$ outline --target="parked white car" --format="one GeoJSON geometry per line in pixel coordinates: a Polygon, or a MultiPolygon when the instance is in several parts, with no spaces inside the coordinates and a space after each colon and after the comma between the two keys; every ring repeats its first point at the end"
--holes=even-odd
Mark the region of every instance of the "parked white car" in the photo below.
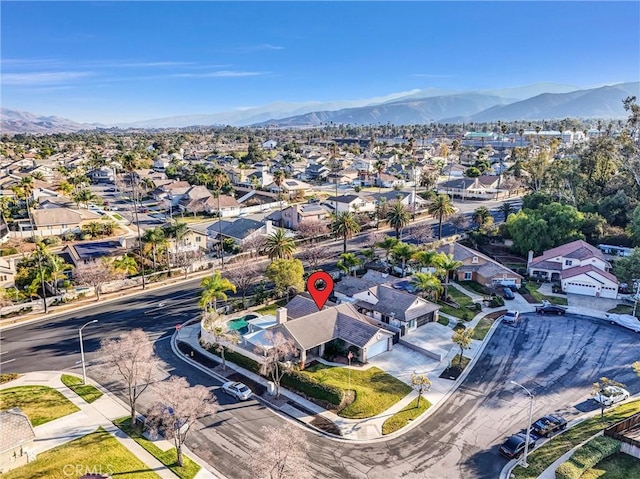
{"type": "Polygon", "coordinates": [[[518,311],[514,310],[508,310],[502,317],[502,322],[510,324],[516,324],[519,319],[520,314],[518,311]]]}
{"type": "Polygon", "coordinates": [[[250,399],[252,392],[245,384],[238,382],[227,382],[222,385],[222,390],[226,393],[231,395],[235,397],[241,401],[250,399]]]}
{"type": "Polygon", "coordinates": [[[616,386],[607,386],[598,393],[593,396],[594,400],[599,403],[605,406],[611,406],[611,405],[625,400],[629,397],[630,393],[626,390],[620,387],[616,386]]]}
{"type": "Polygon", "coordinates": [[[616,324],[626,328],[640,333],[640,321],[635,316],[624,314],[608,313],[607,318],[611,324],[616,324]]]}

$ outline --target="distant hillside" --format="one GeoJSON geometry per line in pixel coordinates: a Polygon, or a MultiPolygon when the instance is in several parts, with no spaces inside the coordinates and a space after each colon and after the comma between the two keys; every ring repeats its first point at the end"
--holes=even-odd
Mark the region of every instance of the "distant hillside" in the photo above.
{"type": "Polygon", "coordinates": [[[66,133],[90,129],[95,129],[101,125],[93,124],[78,123],[68,119],[55,116],[39,116],[33,113],[17,111],[2,108],[0,111],[0,133],[5,134],[32,133],[37,134],[66,133]]]}
{"type": "Polygon", "coordinates": [[[422,124],[437,121],[444,116],[454,115],[465,116],[477,113],[495,105],[510,104],[510,100],[501,97],[469,93],[393,101],[378,105],[358,108],[352,108],[335,111],[321,111],[280,119],[272,119],[259,125],[274,125],[284,127],[316,126],[322,123],[331,122],[345,124],[374,124],[378,123],[407,124],[422,124]]]}
{"type": "Polygon", "coordinates": [[[586,90],[580,90],[568,93],[553,94],[547,93],[506,105],[494,107],[467,117],[465,121],[483,122],[500,120],[504,121],[550,119],[567,118],[622,118],[629,115],[623,110],[622,99],[634,95],[640,98],[640,82],[632,82],[586,90]]]}

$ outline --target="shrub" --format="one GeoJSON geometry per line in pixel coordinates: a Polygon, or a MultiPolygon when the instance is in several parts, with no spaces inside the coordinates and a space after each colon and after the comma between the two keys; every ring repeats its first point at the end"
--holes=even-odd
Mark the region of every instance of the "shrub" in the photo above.
{"type": "Polygon", "coordinates": [[[475,310],[478,312],[482,311],[482,304],[478,302],[479,303],[475,303],[475,310]]]}
{"type": "Polygon", "coordinates": [[[569,460],[556,469],[556,479],[579,479],[585,471],[593,467],[604,459],[620,451],[621,444],[619,440],[604,436],[598,436],[576,450],[569,460]]]}
{"type": "MultiPolygon", "coordinates": [[[[225,352],[225,359],[243,368],[258,374],[260,373],[260,367],[259,363],[254,360],[232,350],[226,349],[225,352]]],[[[208,352],[220,357],[222,353],[218,349],[212,346],[206,348],[208,352]]]]}
{"type": "Polygon", "coordinates": [[[11,255],[18,254],[18,250],[14,247],[10,247],[8,248],[0,249],[0,256],[7,256],[11,255]]]}
{"type": "Polygon", "coordinates": [[[505,305],[504,299],[500,296],[495,296],[493,297],[492,297],[489,305],[494,308],[496,307],[500,307],[505,305]]]}

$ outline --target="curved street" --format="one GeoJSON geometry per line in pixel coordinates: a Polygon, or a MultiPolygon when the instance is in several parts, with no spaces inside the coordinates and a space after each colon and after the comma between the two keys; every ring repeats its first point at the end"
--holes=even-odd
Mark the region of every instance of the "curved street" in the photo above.
{"type": "MultiPolygon", "coordinates": [[[[366,444],[336,442],[309,431],[310,453],[317,477],[356,478],[418,477],[427,478],[496,478],[506,461],[497,454],[498,445],[509,435],[525,428],[529,398],[508,381],[514,380],[531,389],[535,395],[535,416],[558,411],[569,418],[596,407],[589,397],[590,385],[603,375],[625,383],[632,393],[640,392],[640,378],[635,376],[629,365],[638,358],[637,335],[600,320],[574,316],[550,317],[526,314],[517,326],[499,325],[476,365],[459,389],[427,420],[401,437],[392,440],[366,444]]],[[[198,279],[182,284],[95,306],[86,310],[3,330],[1,334],[3,370],[16,372],[72,369],[79,372],[79,345],[77,328],[94,318],[100,321],[84,330],[88,375],[119,394],[119,386],[91,361],[101,339],[140,326],[155,340],[157,353],[163,359],[166,372],[187,377],[190,381],[216,388],[220,383],[176,357],[170,347],[169,339],[177,324],[192,318],[197,312],[195,301],[198,279]]],[[[249,478],[248,470],[241,465],[252,447],[263,439],[262,426],[279,424],[284,418],[257,402],[238,403],[219,393],[220,411],[214,418],[203,418],[200,428],[192,433],[187,445],[201,457],[229,478],[249,478]]],[[[143,407],[150,405],[152,394],[146,393],[141,403],[143,407]]]]}

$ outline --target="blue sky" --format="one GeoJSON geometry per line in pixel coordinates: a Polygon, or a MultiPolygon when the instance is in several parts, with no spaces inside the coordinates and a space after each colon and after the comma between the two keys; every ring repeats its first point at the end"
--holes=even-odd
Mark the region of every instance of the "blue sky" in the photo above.
{"type": "Polygon", "coordinates": [[[59,116],[79,121],[113,123],[179,115],[212,113],[279,102],[295,102],[351,100],[385,96],[392,93],[430,87],[458,90],[486,89],[518,86],[545,81],[586,87],[640,80],[640,2],[625,2],[219,2],[8,2],[3,2],[1,19],[2,107],[59,116]]]}

